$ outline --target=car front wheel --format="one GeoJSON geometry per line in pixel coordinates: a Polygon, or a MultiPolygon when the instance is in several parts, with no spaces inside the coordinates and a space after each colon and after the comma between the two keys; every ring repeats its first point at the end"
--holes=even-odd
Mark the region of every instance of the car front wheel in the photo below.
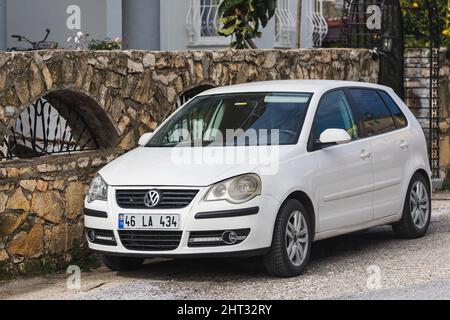
{"type": "Polygon", "coordinates": [[[298,276],[304,271],[309,259],[311,249],[312,233],[310,221],[308,213],[304,206],[298,200],[292,199],[288,199],[281,208],[277,217],[274,230],[271,248],[269,252],[264,258],[265,267],[269,274],[280,277],[287,277],[298,276]]]}

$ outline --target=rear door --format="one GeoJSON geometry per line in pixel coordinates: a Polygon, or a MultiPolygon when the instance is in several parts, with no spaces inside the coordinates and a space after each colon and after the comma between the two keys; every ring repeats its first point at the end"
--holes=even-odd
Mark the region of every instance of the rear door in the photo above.
{"type": "Polygon", "coordinates": [[[410,138],[407,130],[401,130],[407,126],[406,119],[394,102],[386,92],[378,90],[366,88],[350,88],[348,91],[352,104],[358,108],[366,138],[370,143],[369,147],[372,154],[373,175],[374,180],[373,191],[374,219],[381,218],[397,214],[401,210],[404,198],[401,192],[402,181],[404,177],[404,164],[409,160],[409,144],[410,138]]]}

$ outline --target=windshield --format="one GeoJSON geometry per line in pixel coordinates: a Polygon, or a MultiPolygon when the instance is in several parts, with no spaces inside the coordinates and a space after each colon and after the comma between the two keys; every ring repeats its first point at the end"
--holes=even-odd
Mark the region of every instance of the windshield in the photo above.
{"type": "Polygon", "coordinates": [[[312,94],[308,93],[241,93],[237,94],[229,94],[202,96],[195,98],[186,105],[178,112],[162,127],[158,130],[146,146],[151,147],[200,146],[233,146],[256,145],[277,145],[296,144],[300,133],[312,94]]]}

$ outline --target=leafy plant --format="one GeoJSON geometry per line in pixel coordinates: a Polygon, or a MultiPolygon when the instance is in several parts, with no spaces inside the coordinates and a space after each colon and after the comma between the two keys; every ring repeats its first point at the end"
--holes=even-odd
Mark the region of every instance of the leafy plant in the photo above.
{"type": "Polygon", "coordinates": [[[71,36],[67,38],[68,47],[72,49],[81,50],[120,50],[122,43],[120,39],[121,38],[117,38],[113,40],[108,38],[101,40],[91,39],[89,34],[85,34],[80,31],[73,37],[71,36]]]}
{"type": "Polygon", "coordinates": [[[78,31],[76,35],[74,37],[70,36],[67,39],[68,48],[78,50],[83,50],[87,48],[88,46],[89,39],[90,35],[89,34],[85,34],[81,31],[78,31]]]}
{"type": "MultiPolygon", "coordinates": [[[[429,45],[430,33],[427,2],[432,0],[400,0],[402,8],[403,20],[403,25],[405,37],[405,43],[406,47],[421,47],[429,45]]],[[[437,16],[436,21],[433,21],[432,28],[439,34],[441,45],[446,46],[450,45],[450,10],[446,0],[436,0],[437,10],[437,16]]]]}
{"type": "Polygon", "coordinates": [[[89,50],[120,50],[121,48],[121,42],[119,38],[117,38],[114,40],[112,40],[108,38],[107,38],[103,40],[92,40],[90,41],[88,46],[89,50]]]}
{"type": "Polygon", "coordinates": [[[70,252],[71,256],[71,260],[69,264],[71,265],[75,265],[79,266],[82,271],[90,271],[100,266],[100,261],[98,256],[94,253],[85,245],[77,240],[74,240],[73,247],[70,252]]]}
{"type": "Polygon", "coordinates": [[[226,37],[233,36],[231,47],[238,49],[253,48],[257,48],[254,39],[261,37],[260,26],[265,27],[271,18],[274,16],[276,7],[276,0],[224,0],[220,5],[218,9],[220,18],[219,21],[222,25],[222,26],[218,33],[226,37]]]}

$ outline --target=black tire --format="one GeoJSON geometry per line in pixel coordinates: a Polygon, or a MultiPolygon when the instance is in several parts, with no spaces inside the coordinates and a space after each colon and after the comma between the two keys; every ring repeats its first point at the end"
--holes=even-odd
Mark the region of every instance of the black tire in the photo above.
{"type": "Polygon", "coordinates": [[[138,269],[142,266],[144,260],[143,258],[125,257],[102,255],[102,260],[105,266],[112,271],[130,271],[138,269]]]}
{"type": "Polygon", "coordinates": [[[423,175],[416,173],[412,178],[410,183],[408,187],[407,193],[405,198],[404,207],[403,211],[402,218],[399,222],[392,224],[393,231],[397,237],[407,239],[414,239],[419,238],[424,236],[428,230],[430,222],[431,214],[431,198],[429,182],[423,175]],[[426,192],[428,200],[428,212],[426,217],[424,226],[420,227],[413,221],[411,210],[411,203],[410,199],[411,195],[411,191],[416,184],[417,183],[422,183],[426,192]]]}
{"type": "Polygon", "coordinates": [[[267,271],[270,275],[281,277],[292,277],[297,276],[303,273],[308,262],[311,250],[311,246],[313,231],[311,228],[311,223],[308,212],[302,204],[302,203],[294,199],[288,199],[281,207],[276,220],[273,235],[272,244],[269,253],[264,258],[264,264],[267,271]],[[287,250],[286,239],[286,229],[288,221],[291,215],[294,211],[299,211],[306,222],[308,232],[306,248],[306,255],[302,263],[297,266],[289,259],[287,250]]]}

